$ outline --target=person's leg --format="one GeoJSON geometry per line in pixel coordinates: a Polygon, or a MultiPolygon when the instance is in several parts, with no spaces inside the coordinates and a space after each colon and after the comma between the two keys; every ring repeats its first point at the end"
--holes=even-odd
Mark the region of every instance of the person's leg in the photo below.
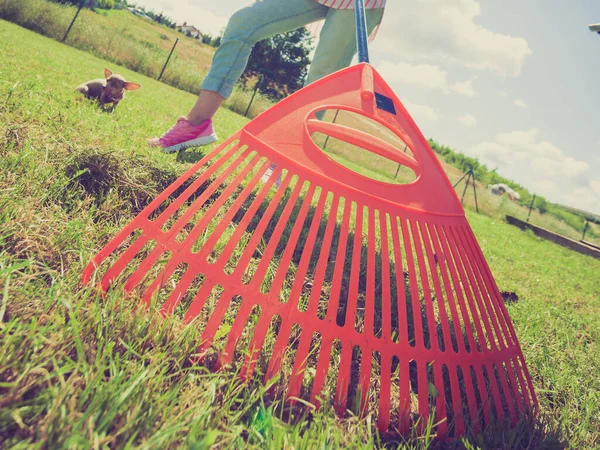
{"type": "Polygon", "coordinates": [[[314,0],[258,0],[250,6],[241,9],[231,16],[222,39],[221,44],[214,55],[212,65],[209,72],[202,85],[202,90],[196,103],[187,116],[189,122],[197,124],[212,117],[226,98],[230,96],[235,84],[243,72],[245,68],[253,46],[257,42],[271,36],[293,30],[310,23],[326,17],[329,9],[319,4],[314,0]]]}
{"type": "MultiPolygon", "coordinates": [[[[329,11],[324,25],[321,31],[318,45],[316,49],[305,85],[307,85],[342,68],[348,67],[357,51],[356,38],[355,15],[354,10],[339,10],[331,8],[329,11]]],[[[367,27],[369,35],[380,21],[383,13],[383,9],[368,9],[366,11],[367,27]]]]}

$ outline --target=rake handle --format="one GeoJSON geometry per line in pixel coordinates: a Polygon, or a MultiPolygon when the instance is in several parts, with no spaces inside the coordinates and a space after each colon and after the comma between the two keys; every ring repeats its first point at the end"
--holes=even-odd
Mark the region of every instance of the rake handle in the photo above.
{"type": "Polygon", "coordinates": [[[355,11],[356,31],[358,55],[358,59],[359,63],[369,63],[368,44],[368,40],[366,18],[364,3],[364,0],[355,0],[355,11]]]}

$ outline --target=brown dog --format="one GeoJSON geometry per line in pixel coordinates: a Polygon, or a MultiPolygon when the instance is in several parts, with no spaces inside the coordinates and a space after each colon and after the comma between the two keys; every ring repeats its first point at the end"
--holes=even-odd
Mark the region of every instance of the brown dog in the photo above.
{"type": "Polygon", "coordinates": [[[124,97],[124,90],[135,90],[141,88],[141,84],[126,81],[122,75],[114,74],[109,69],[105,68],[105,79],[97,79],[89,81],[78,86],[75,90],[83,94],[86,98],[98,101],[101,107],[107,104],[112,104],[112,110],[114,110],[118,104],[124,97]]]}

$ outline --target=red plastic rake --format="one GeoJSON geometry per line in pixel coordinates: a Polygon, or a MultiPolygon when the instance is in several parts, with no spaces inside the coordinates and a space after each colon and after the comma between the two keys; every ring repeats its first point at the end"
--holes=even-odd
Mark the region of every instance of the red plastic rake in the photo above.
{"type": "Polygon", "coordinates": [[[519,344],[503,301],[458,199],[428,143],[394,93],[371,66],[363,63],[339,72],[310,85],[266,111],[192,167],[133,220],[87,265],[82,278],[86,284],[97,270],[104,290],[119,277],[125,280],[125,290],[141,289],[146,304],[157,298],[165,315],[181,310],[186,321],[196,320],[203,325],[201,352],[220,344],[218,366],[241,361],[242,376],[249,379],[261,363],[267,380],[282,371],[287,375],[287,397],[304,397],[317,405],[326,386],[335,386],[332,398],[340,415],[348,408],[376,415],[380,430],[396,429],[407,433],[412,421],[434,419],[438,436],[463,434],[467,425],[477,428],[498,418],[515,421],[538,405],[519,344]],[[415,181],[402,185],[380,182],[359,174],[333,160],[313,140],[319,133],[364,149],[414,172],[415,181]],[[338,110],[377,123],[377,136],[343,125],[318,120],[317,111],[338,110]],[[413,155],[406,154],[381,137],[387,132],[406,144],[413,155]],[[244,341],[248,350],[240,356],[239,344],[244,341]]]}

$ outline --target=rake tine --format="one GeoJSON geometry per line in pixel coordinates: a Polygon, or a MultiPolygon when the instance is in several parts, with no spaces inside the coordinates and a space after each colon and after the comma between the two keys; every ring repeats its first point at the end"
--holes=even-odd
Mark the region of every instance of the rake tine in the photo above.
{"type": "Polygon", "coordinates": [[[111,284],[123,271],[128,263],[133,259],[149,240],[146,235],[142,234],[119,258],[107,271],[101,281],[101,286],[104,291],[108,290],[111,284]]]}
{"type": "Polygon", "coordinates": [[[332,349],[333,340],[322,340],[322,341],[315,373],[315,378],[313,382],[311,395],[310,399],[311,403],[318,407],[320,406],[320,402],[318,398],[322,392],[323,386],[328,373],[328,370],[330,362],[330,357],[332,349]]]}
{"type": "Polygon", "coordinates": [[[268,383],[279,371],[284,353],[288,343],[292,329],[292,324],[290,320],[283,320],[269,363],[265,375],[265,383],[268,383]]]}
{"type": "Polygon", "coordinates": [[[312,337],[309,333],[302,332],[300,339],[300,343],[295,355],[295,360],[289,381],[286,396],[286,398],[290,398],[299,397],[308,362],[310,346],[312,337]]]}
{"type": "Polygon", "coordinates": [[[409,361],[402,359],[399,360],[400,367],[400,378],[399,382],[400,384],[399,415],[399,430],[401,434],[405,434],[409,431],[410,423],[410,414],[411,410],[410,399],[410,386],[409,361]]]}
{"type": "Polygon", "coordinates": [[[270,320],[264,314],[260,320],[255,331],[243,364],[241,370],[241,378],[246,382],[250,380],[254,373],[255,367],[259,356],[270,325],[270,320]]]}
{"type": "MultiPolygon", "coordinates": [[[[228,339],[224,349],[217,361],[215,369],[219,371],[222,367],[226,367],[232,363],[236,346],[242,334],[244,329],[248,322],[249,317],[252,310],[252,304],[249,302],[242,302],[240,308],[233,324],[228,334],[228,339]]],[[[264,312],[259,319],[259,323],[268,322],[265,318],[264,312]]]]}
{"type": "Polygon", "coordinates": [[[161,308],[161,314],[166,315],[171,315],[179,303],[183,296],[187,291],[190,285],[194,279],[197,275],[189,266],[176,287],[172,292],[169,297],[166,301],[161,308]]]}
{"type": "Polygon", "coordinates": [[[380,432],[384,432],[389,428],[390,422],[390,410],[391,388],[391,356],[387,354],[383,353],[380,355],[381,361],[381,373],[379,399],[378,428],[380,432]]]}
{"type": "Polygon", "coordinates": [[[363,351],[357,392],[360,402],[359,411],[359,415],[362,416],[366,415],[368,408],[370,388],[372,361],[372,354],[363,351]]]}
{"type": "Polygon", "coordinates": [[[335,402],[336,410],[339,416],[343,416],[346,410],[347,397],[350,379],[350,374],[352,358],[352,349],[350,343],[348,342],[342,344],[342,348],[340,358],[340,364],[336,387],[335,402]]]}

